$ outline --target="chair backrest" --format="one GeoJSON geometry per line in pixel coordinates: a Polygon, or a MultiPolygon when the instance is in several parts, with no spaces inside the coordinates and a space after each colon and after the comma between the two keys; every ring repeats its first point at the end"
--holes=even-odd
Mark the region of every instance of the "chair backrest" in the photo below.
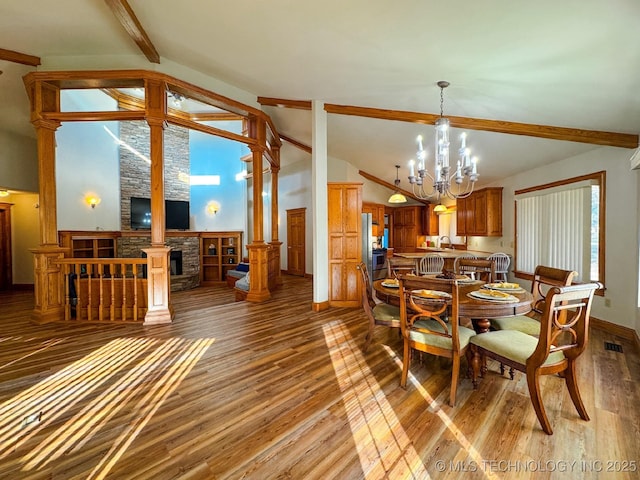
{"type": "Polygon", "coordinates": [[[405,273],[415,273],[416,267],[416,261],[413,259],[401,257],[387,257],[388,278],[395,278],[398,274],[405,273]]]}
{"type": "Polygon", "coordinates": [[[552,287],[557,286],[561,287],[571,285],[574,277],[578,272],[539,265],[535,268],[534,277],[531,287],[531,292],[534,298],[533,305],[533,311],[538,314],[542,314],[548,292],[552,287]]]}
{"type": "Polygon", "coordinates": [[[400,314],[402,335],[408,339],[411,330],[418,331],[422,333],[452,339],[453,350],[460,354],[460,346],[458,330],[459,324],[458,304],[459,294],[457,281],[453,280],[430,278],[406,275],[399,275],[400,314]],[[444,292],[450,296],[449,298],[442,297],[426,298],[412,294],[417,290],[428,290],[440,292],[444,292]],[[415,326],[415,322],[422,319],[433,319],[439,324],[436,331],[419,326],[415,326]],[[448,330],[447,325],[451,325],[451,331],[448,330]]]}
{"type": "Polygon", "coordinates": [[[375,300],[373,299],[373,295],[366,264],[364,262],[360,262],[356,267],[360,272],[361,276],[362,304],[364,309],[368,316],[373,317],[373,309],[376,304],[375,300]]]}
{"type": "Polygon", "coordinates": [[[461,269],[459,263],[463,259],[474,259],[478,258],[473,254],[469,253],[463,253],[454,259],[454,272],[457,274],[474,274],[474,270],[471,266],[467,269],[461,269]]]}
{"type": "Polygon", "coordinates": [[[491,283],[495,281],[496,277],[495,262],[488,259],[481,259],[461,258],[458,263],[460,271],[470,271],[472,268],[476,279],[485,281],[487,283],[491,283]]]}
{"type": "Polygon", "coordinates": [[[588,340],[589,320],[591,305],[595,290],[602,288],[602,284],[596,282],[592,283],[552,287],[547,294],[545,305],[541,319],[541,328],[537,346],[535,351],[526,361],[527,367],[542,365],[553,352],[562,351],[566,358],[575,359],[584,351],[588,340]]]}
{"type": "Polygon", "coordinates": [[[497,252],[499,253],[494,253],[488,256],[487,259],[495,261],[495,269],[496,273],[507,273],[510,263],[510,258],[506,253],[497,252]]]}
{"type": "Polygon", "coordinates": [[[444,258],[440,254],[434,253],[429,253],[424,256],[420,259],[418,271],[419,275],[430,274],[437,274],[442,273],[444,266],[444,258]]]}

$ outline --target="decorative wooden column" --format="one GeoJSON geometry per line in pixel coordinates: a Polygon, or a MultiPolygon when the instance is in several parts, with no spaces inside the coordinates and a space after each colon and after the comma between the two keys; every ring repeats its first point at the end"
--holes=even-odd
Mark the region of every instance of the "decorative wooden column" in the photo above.
{"type": "MultiPolygon", "coordinates": [[[[268,243],[272,246],[274,259],[273,259],[275,271],[275,284],[278,286],[283,284],[281,272],[281,246],[283,242],[279,241],[279,227],[278,204],[278,177],[279,167],[272,167],[271,170],[271,226],[271,241],[268,243]]],[[[275,147],[272,147],[272,151],[276,157],[279,166],[279,148],[275,147]]]]}
{"type": "Polygon", "coordinates": [[[173,314],[170,304],[169,247],[165,245],[165,213],[164,190],[164,131],[166,124],[167,103],[166,98],[166,83],[157,79],[145,81],[146,119],[150,128],[151,190],[151,247],[143,250],[147,255],[148,309],[143,325],[171,323],[173,314]]]}
{"type": "Polygon", "coordinates": [[[31,121],[36,130],[37,140],[39,187],[39,204],[40,246],[31,250],[34,254],[34,283],[35,305],[30,319],[39,324],[62,319],[64,312],[63,272],[56,261],[64,257],[65,250],[58,245],[57,231],[55,157],[55,134],[60,125],[59,122],[45,119],[42,114],[59,112],[59,89],[42,82],[36,82],[30,92],[31,104],[31,121]]]}
{"type": "Polygon", "coordinates": [[[257,140],[257,145],[250,146],[252,154],[253,186],[253,242],[246,247],[249,253],[250,273],[249,291],[246,300],[254,302],[263,302],[271,297],[268,287],[268,253],[269,245],[264,242],[263,207],[262,191],[263,187],[263,178],[262,167],[263,157],[266,147],[266,124],[263,119],[254,117],[250,123],[250,135],[257,140]]]}

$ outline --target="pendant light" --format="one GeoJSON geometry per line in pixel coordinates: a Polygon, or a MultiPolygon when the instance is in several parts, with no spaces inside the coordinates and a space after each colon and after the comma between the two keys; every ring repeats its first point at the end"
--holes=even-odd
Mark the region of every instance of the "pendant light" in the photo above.
{"type": "Polygon", "coordinates": [[[388,202],[391,203],[406,203],[407,201],[406,197],[401,193],[399,191],[400,180],[399,177],[399,171],[400,165],[396,165],[396,178],[394,182],[396,189],[394,193],[389,197],[388,202]]]}

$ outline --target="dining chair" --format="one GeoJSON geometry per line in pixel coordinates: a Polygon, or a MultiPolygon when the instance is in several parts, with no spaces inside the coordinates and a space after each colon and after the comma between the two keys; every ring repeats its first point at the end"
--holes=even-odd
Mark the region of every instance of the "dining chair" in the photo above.
{"type": "Polygon", "coordinates": [[[470,278],[475,279],[475,270],[471,267],[460,268],[459,263],[462,259],[477,259],[476,255],[469,253],[465,252],[456,257],[453,264],[455,273],[463,275],[468,275],[470,278]]]}
{"type": "Polygon", "coordinates": [[[501,280],[507,283],[508,277],[508,270],[510,263],[510,258],[506,253],[497,252],[499,253],[494,253],[488,256],[487,259],[495,261],[496,265],[495,271],[496,275],[496,281],[501,280]]]}
{"type": "Polygon", "coordinates": [[[573,278],[578,272],[539,265],[534,272],[534,278],[531,285],[531,292],[533,296],[532,310],[526,315],[520,315],[509,317],[493,319],[490,320],[492,328],[496,330],[517,330],[530,335],[537,336],[540,334],[540,318],[544,309],[547,293],[549,289],[555,286],[567,286],[572,284],[573,278]]]}
{"type": "Polygon", "coordinates": [[[586,347],[588,339],[590,309],[595,290],[603,286],[599,283],[590,283],[559,287],[553,287],[549,290],[542,313],[540,335],[537,339],[520,331],[512,330],[502,330],[485,333],[474,336],[470,339],[470,359],[472,367],[474,389],[478,384],[478,378],[486,374],[486,357],[492,358],[526,374],[527,383],[533,407],[544,432],[551,435],[553,432],[542,401],[540,383],[540,376],[558,374],[564,379],[573,403],[581,418],[588,421],[589,417],[580,396],[576,375],[576,361],[586,347]]]}
{"type": "Polygon", "coordinates": [[[387,259],[387,267],[388,271],[387,276],[389,278],[396,278],[398,274],[405,273],[415,273],[416,269],[416,260],[408,258],[400,257],[391,257],[387,259]]]}
{"type": "Polygon", "coordinates": [[[434,274],[438,274],[442,273],[444,266],[444,257],[437,253],[430,253],[425,255],[419,260],[418,275],[434,274]]]}
{"type": "Polygon", "coordinates": [[[400,328],[400,311],[399,307],[390,305],[385,303],[379,303],[375,301],[372,290],[366,265],[363,261],[355,267],[360,271],[361,275],[362,304],[368,319],[368,332],[365,341],[363,351],[366,352],[373,338],[374,326],[381,325],[392,328],[400,328]]]}
{"type": "Polygon", "coordinates": [[[413,350],[452,359],[452,372],[449,405],[455,406],[456,395],[460,366],[460,360],[467,350],[470,338],[475,335],[475,331],[459,325],[458,304],[458,284],[456,280],[444,280],[404,275],[400,275],[399,280],[399,287],[401,330],[403,338],[403,365],[400,384],[405,389],[413,350]],[[445,292],[432,294],[433,298],[425,298],[416,296],[418,291],[445,292]]]}
{"type": "Polygon", "coordinates": [[[488,259],[482,259],[460,258],[458,262],[458,269],[455,273],[460,274],[458,273],[473,271],[473,278],[477,280],[481,280],[486,283],[490,283],[494,282],[496,273],[495,272],[495,262],[488,259]]]}

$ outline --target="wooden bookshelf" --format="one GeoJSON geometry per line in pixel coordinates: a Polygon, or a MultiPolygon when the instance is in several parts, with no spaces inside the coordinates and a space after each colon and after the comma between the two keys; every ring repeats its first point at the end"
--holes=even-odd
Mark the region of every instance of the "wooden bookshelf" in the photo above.
{"type": "Polygon", "coordinates": [[[234,268],[241,261],[243,248],[242,241],[242,232],[202,232],[200,239],[200,284],[206,286],[226,281],[226,272],[234,268]]]}

